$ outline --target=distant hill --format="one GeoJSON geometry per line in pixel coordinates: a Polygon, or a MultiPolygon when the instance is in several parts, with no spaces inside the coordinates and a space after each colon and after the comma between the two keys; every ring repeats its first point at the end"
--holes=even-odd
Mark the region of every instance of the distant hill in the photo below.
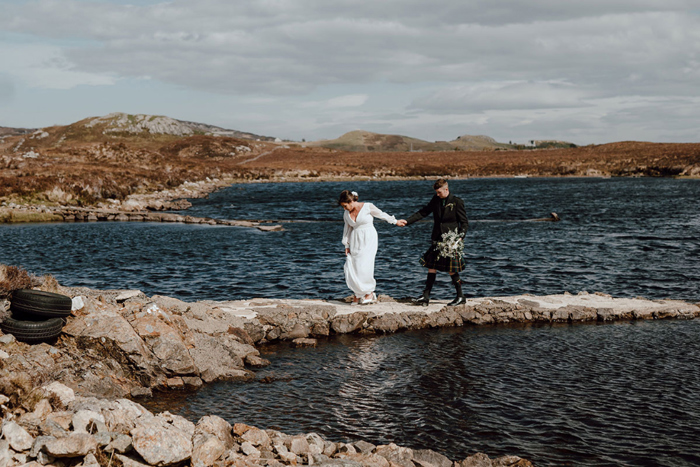
{"type": "Polygon", "coordinates": [[[391,152],[428,151],[471,150],[487,150],[506,149],[512,147],[508,144],[500,143],[487,136],[481,136],[463,135],[452,141],[444,141],[430,142],[406,136],[381,134],[360,130],[349,132],[334,140],[324,140],[307,143],[306,146],[314,146],[332,149],[359,152],[391,152]]]}
{"type": "Polygon", "coordinates": [[[164,190],[187,182],[220,179],[250,179],[259,176],[259,172],[253,173],[243,166],[245,162],[277,147],[275,138],[221,128],[211,125],[176,120],[169,117],[116,113],[101,117],[90,117],[66,126],[56,126],[24,131],[13,129],[0,139],[0,196],[32,202],[49,202],[88,205],[109,201],[108,207],[132,194],[164,190]]]}
{"type": "Polygon", "coordinates": [[[236,130],[225,129],[217,126],[200,123],[179,120],[164,116],[159,116],[139,114],[114,113],[101,117],[93,117],[77,122],[86,128],[96,128],[106,135],[142,135],[146,134],[155,135],[188,136],[200,135],[217,136],[223,136],[263,141],[273,141],[277,138],[267,136],[263,136],[236,130]]]}
{"type": "Polygon", "coordinates": [[[28,134],[36,130],[34,129],[17,128],[5,127],[0,127],[0,137],[28,134]]]}

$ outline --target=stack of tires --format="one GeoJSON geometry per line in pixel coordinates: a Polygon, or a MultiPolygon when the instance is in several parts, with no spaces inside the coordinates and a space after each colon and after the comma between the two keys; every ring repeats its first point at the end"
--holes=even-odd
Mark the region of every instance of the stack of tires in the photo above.
{"type": "Polygon", "coordinates": [[[65,323],[65,319],[71,313],[72,301],[70,297],[54,293],[25,289],[14,291],[10,305],[11,317],[5,318],[0,325],[0,329],[6,334],[11,334],[19,341],[32,344],[49,341],[58,337],[65,323]]]}

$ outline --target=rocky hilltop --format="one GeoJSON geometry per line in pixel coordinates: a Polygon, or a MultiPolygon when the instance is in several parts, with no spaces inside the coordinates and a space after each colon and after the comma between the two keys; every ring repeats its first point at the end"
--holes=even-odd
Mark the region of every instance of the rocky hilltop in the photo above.
{"type": "Polygon", "coordinates": [[[309,143],[305,146],[314,147],[320,147],[345,151],[362,152],[380,152],[435,151],[468,150],[485,150],[506,149],[512,147],[511,145],[500,143],[487,136],[479,136],[463,135],[452,141],[446,141],[430,142],[406,136],[381,134],[357,130],[345,134],[335,140],[323,140],[309,143]]]}
{"type": "Polygon", "coordinates": [[[230,130],[211,125],[200,123],[177,120],[166,116],[158,116],[139,114],[134,115],[122,113],[114,113],[101,117],[92,117],[77,123],[83,125],[87,128],[100,128],[103,134],[130,134],[137,135],[142,134],[184,136],[200,135],[217,136],[225,136],[260,141],[273,141],[277,138],[266,136],[262,136],[235,130],[230,130]]]}
{"type": "Polygon", "coordinates": [[[131,195],[147,195],[180,187],[188,183],[216,180],[247,180],[260,177],[259,172],[251,173],[242,163],[273,148],[274,144],[266,142],[271,138],[157,116],[113,114],[103,117],[88,118],[70,125],[44,128],[24,134],[15,134],[0,139],[0,198],[8,203],[17,202],[32,204],[47,203],[56,205],[99,206],[117,209],[131,195]]]}

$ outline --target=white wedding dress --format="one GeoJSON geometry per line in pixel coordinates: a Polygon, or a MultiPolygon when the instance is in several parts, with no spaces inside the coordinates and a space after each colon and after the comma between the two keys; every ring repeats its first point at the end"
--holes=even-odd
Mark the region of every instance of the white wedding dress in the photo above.
{"type": "Polygon", "coordinates": [[[373,218],[381,219],[391,224],[397,224],[396,218],[385,213],[372,204],[365,202],[358,213],[357,217],[354,221],[347,210],[344,214],[345,224],[342,241],[343,245],[351,251],[347,256],[344,269],[347,286],[354,292],[356,297],[360,298],[375,291],[376,283],[374,276],[374,266],[375,258],[378,247],[378,237],[377,232],[373,225],[373,218]]]}

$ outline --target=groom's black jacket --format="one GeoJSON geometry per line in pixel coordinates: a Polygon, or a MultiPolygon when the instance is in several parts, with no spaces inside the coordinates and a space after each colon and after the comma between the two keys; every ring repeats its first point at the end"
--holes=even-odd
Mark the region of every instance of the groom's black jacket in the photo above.
{"type": "Polygon", "coordinates": [[[458,230],[463,238],[466,234],[468,223],[464,203],[462,199],[451,194],[443,200],[436,195],[434,195],[428,204],[412,215],[407,220],[407,226],[427,216],[432,212],[434,223],[431,236],[432,241],[438,241],[442,240],[442,234],[452,230],[458,230]]]}

